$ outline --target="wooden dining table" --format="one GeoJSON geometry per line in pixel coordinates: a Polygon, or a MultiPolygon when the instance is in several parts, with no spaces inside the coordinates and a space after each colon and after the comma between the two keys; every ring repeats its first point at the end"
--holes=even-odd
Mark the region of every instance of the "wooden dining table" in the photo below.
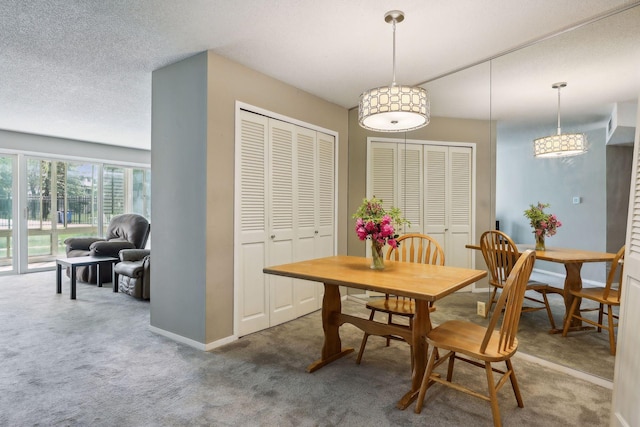
{"type": "MultiPolygon", "coordinates": [[[[584,263],[589,262],[612,262],[616,254],[576,249],[546,247],[546,250],[536,250],[536,260],[548,261],[563,264],[566,272],[563,289],[551,287],[550,288],[563,295],[565,307],[565,314],[563,320],[563,325],[574,298],[570,291],[573,290],[578,290],[582,288],[581,268],[584,263]]],[[[578,319],[573,319],[570,327],[572,330],[579,329],[584,329],[582,322],[578,319]]],[[[516,244],[518,251],[522,252],[528,249],[534,249],[535,245],[516,244]]],[[[481,250],[480,245],[470,244],[465,246],[470,249],[481,250]]],[[[563,328],[550,330],[550,333],[561,333],[563,328]]]]}
{"type": "Polygon", "coordinates": [[[425,337],[430,328],[429,304],[473,283],[487,275],[486,271],[463,268],[385,260],[385,270],[371,270],[369,258],[350,256],[333,256],[264,268],[263,273],[302,279],[324,283],[324,295],[322,305],[322,325],[324,333],[324,342],[319,359],[308,366],[307,371],[313,372],[334,361],[352,352],[354,348],[343,348],[339,331],[341,325],[349,323],[373,335],[387,335],[391,334],[401,336],[413,346],[413,366],[411,388],[397,403],[397,408],[404,409],[412,403],[417,396],[425,370],[428,346],[425,337]],[[385,324],[343,313],[341,307],[340,286],[393,294],[415,299],[416,310],[412,331],[396,325],[385,324]]]}

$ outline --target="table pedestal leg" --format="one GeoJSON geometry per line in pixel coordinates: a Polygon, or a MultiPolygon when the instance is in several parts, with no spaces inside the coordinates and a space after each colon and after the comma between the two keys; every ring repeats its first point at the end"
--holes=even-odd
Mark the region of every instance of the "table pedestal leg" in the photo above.
{"type": "Polygon", "coordinates": [[[411,390],[402,397],[396,406],[399,409],[405,409],[417,398],[426,367],[428,349],[428,345],[425,338],[426,334],[430,331],[431,327],[429,309],[429,305],[427,301],[421,300],[415,300],[416,313],[413,323],[412,345],[413,349],[413,366],[411,390]]]}
{"type": "MultiPolygon", "coordinates": [[[[564,295],[565,313],[563,319],[562,327],[550,331],[551,334],[561,333],[565,322],[569,314],[572,303],[575,298],[570,291],[573,290],[580,290],[582,287],[582,283],[580,271],[583,263],[579,262],[575,262],[573,263],[565,263],[566,276],[564,286],[564,295]]],[[[581,321],[578,319],[572,319],[570,326],[570,330],[592,329],[590,327],[584,328],[581,321]]],[[[580,301],[578,301],[578,308],[580,305],[580,301]]]]}
{"type": "Polygon", "coordinates": [[[341,313],[341,306],[339,286],[324,283],[325,291],[323,299],[322,312],[322,321],[324,333],[324,344],[322,349],[321,358],[307,367],[307,372],[313,372],[334,361],[354,351],[353,347],[342,350],[339,332],[340,325],[336,320],[335,314],[341,313]]]}

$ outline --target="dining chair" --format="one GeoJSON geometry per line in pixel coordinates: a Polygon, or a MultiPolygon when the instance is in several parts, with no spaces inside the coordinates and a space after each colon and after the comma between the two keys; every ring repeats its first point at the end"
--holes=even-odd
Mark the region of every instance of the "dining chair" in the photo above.
{"type": "MultiPolygon", "coordinates": [[[[444,265],[444,251],[438,242],[428,235],[416,233],[410,233],[397,238],[398,248],[389,247],[385,259],[390,260],[438,265],[444,265]]],[[[366,306],[370,311],[369,320],[373,320],[377,312],[387,313],[387,324],[408,328],[410,331],[413,326],[413,319],[415,315],[415,301],[411,298],[388,294],[385,294],[385,298],[368,302],[366,306]],[[394,322],[392,316],[399,316],[408,319],[408,325],[394,322]]],[[[365,331],[361,344],[356,363],[360,364],[370,334],[365,331]]],[[[387,347],[391,340],[405,341],[402,337],[391,335],[385,335],[387,347]]],[[[436,308],[431,304],[429,308],[431,312],[436,308]]],[[[411,350],[413,357],[413,348],[411,350]]]]}
{"type": "Polygon", "coordinates": [[[566,338],[572,319],[578,319],[582,321],[593,325],[597,327],[597,331],[601,332],[603,328],[607,330],[609,334],[610,355],[616,355],[616,349],[615,334],[614,330],[618,325],[614,323],[614,319],[618,319],[617,315],[613,313],[613,306],[620,306],[620,302],[622,291],[623,265],[625,250],[624,245],[617,253],[613,261],[604,287],[592,287],[575,290],[570,291],[574,298],[565,320],[563,329],[562,336],[566,338]],[[583,308],[578,304],[585,299],[597,302],[599,307],[593,308],[583,308]],[[581,316],[582,312],[598,311],[598,319],[597,321],[581,316]],[[605,304],[607,307],[607,321],[606,326],[603,322],[603,318],[605,313],[604,308],[605,304]]]}
{"type": "Polygon", "coordinates": [[[535,259],[535,251],[527,250],[520,256],[510,272],[496,305],[496,309],[491,316],[487,327],[469,321],[453,320],[445,322],[428,332],[426,338],[428,345],[433,347],[430,354],[417,399],[415,413],[421,413],[427,389],[435,382],[490,402],[494,426],[500,426],[501,422],[497,398],[497,393],[509,379],[519,408],[524,407],[511,358],[516,353],[518,345],[517,334],[524,296],[535,259]],[[488,395],[482,394],[460,383],[452,383],[455,358],[473,365],[485,368],[488,387],[488,395]],[[448,359],[448,368],[445,376],[433,371],[448,359]],[[506,362],[506,371],[500,370],[491,365],[496,362],[506,362]],[[494,380],[494,372],[502,375],[497,383],[494,380]],[[498,323],[502,316],[502,321],[498,329],[498,323]],[[443,356],[441,351],[448,351],[443,356]]]}
{"type": "MultiPolygon", "coordinates": [[[[480,239],[480,244],[483,256],[489,272],[489,284],[493,288],[490,295],[490,299],[484,316],[487,317],[493,305],[497,300],[496,296],[498,289],[502,289],[511,271],[520,255],[516,245],[506,233],[496,230],[490,230],[483,233],[480,239]]],[[[531,312],[546,309],[550,324],[552,329],[557,329],[555,323],[550,306],[548,301],[547,294],[552,292],[562,294],[562,290],[553,288],[546,284],[535,281],[528,281],[526,291],[534,291],[540,294],[542,299],[525,294],[524,299],[537,303],[539,306],[524,306],[521,312],[531,312]]]]}

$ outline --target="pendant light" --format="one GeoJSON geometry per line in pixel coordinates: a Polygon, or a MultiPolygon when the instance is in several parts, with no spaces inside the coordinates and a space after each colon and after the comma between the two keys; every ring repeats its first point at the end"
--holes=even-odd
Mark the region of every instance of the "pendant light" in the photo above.
{"type": "Polygon", "coordinates": [[[395,132],[408,131],[420,128],[428,124],[430,119],[430,107],[427,92],[425,88],[400,85],[396,84],[396,45],[395,40],[396,24],[404,21],[404,12],[397,10],[393,10],[386,13],[384,18],[387,23],[391,23],[393,27],[393,80],[391,85],[367,90],[361,94],[359,104],[359,123],[362,127],[373,131],[386,132],[395,132]]]}
{"type": "Polygon", "coordinates": [[[560,123],[560,90],[568,85],[566,82],[560,82],[552,85],[553,88],[558,90],[558,115],[557,134],[540,138],[534,140],[534,154],[535,158],[565,157],[573,156],[582,154],[586,152],[586,136],[583,134],[562,134],[560,123]]]}

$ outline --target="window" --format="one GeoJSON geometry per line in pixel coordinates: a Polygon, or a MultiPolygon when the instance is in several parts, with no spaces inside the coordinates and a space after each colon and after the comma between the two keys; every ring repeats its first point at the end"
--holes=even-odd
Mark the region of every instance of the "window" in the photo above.
{"type": "MultiPolygon", "coordinates": [[[[70,237],[89,236],[103,236],[110,221],[113,216],[130,212],[142,214],[145,218],[150,218],[150,170],[123,166],[103,165],[98,163],[32,158],[26,158],[26,189],[27,221],[27,270],[54,266],[54,258],[65,255],[65,240],[70,237]]],[[[10,242],[3,244],[2,218],[3,196],[0,187],[0,260],[4,249],[10,242]]],[[[7,168],[0,162],[0,186],[2,186],[2,171],[7,168]]]]}

